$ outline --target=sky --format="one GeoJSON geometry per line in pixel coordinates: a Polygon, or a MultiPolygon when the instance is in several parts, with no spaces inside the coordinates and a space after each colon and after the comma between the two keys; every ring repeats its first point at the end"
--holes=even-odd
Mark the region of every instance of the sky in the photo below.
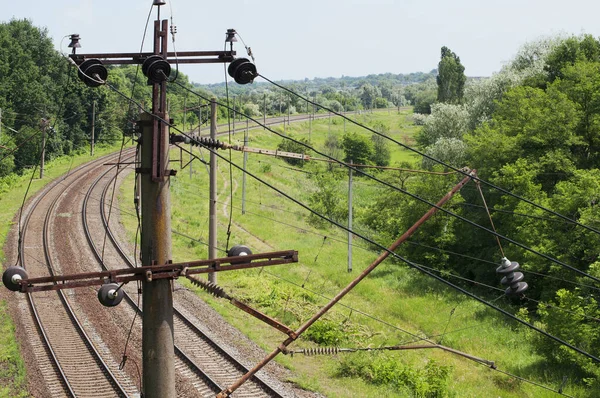
{"type": "MultiPolygon", "coordinates": [[[[177,28],[175,47],[177,51],[206,51],[223,50],[225,33],[228,28],[235,28],[253,52],[259,73],[273,80],[295,80],[388,73],[428,72],[438,66],[441,46],[447,46],[459,56],[468,76],[490,76],[513,58],[521,45],[545,37],[561,34],[578,35],[585,33],[600,37],[600,2],[577,0],[567,2],[552,0],[453,0],[308,0],[293,2],[269,0],[231,0],[227,1],[167,0],[167,4],[161,7],[161,19],[172,17],[177,28]]],[[[139,52],[147,18],[152,7],[151,21],[158,17],[152,0],[122,0],[117,2],[94,0],[3,0],[0,22],[8,22],[11,18],[30,19],[35,26],[46,28],[57,49],[67,52],[68,38],[63,38],[72,33],[80,34],[82,47],[78,53],[139,52]]],[[[194,82],[205,84],[223,82],[225,78],[223,65],[185,65],[180,68],[194,82]]],[[[149,25],[144,51],[150,51],[153,22],[149,25]]],[[[244,46],[236,42],[237,56],[246,56],[244,46]]]]}

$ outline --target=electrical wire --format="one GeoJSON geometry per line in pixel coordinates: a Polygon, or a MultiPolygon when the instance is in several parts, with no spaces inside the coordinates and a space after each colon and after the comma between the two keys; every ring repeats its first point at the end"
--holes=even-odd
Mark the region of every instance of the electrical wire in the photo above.
{"type": "MultiPolygon", "coordinates": [[[[387,249],[386,247],[363,235],[352,231],[340,224],[319,213],[303,203],[277,188],[250,172],[245,171],[247,175],[248,175],[300,206],[309,211],[316,216],[348,232],[352,232],[356,236],[387,252],[392,256],[401,261],[427,275],[474,299],[487,306],[524,325],[569,348],[595,361],[600,363],[600,358],[561,339],[541,329],[530,323],[519,318],[505,310],[452,283],[434,274],[422,267],[400,255],[387,249]]],[[[225,161],[229,160],[220,154],[215,150],[209,148],[208,150],[216,155],[225,161]]],[[[242,171],[244,171],[240,165],[232,163],[232,165],[242,171]]]]}
{"type": "MultiPolygon", "coordinates": [[[[389,253],[393,257],[431,277],[472,298],[489,307],[553,340],[558,343],[565,346],[594,361],[600,363],[600,358],[561,339],[541,329],[530,323],[519,318],[505,310],[446,280],[432,273],[400,255],[387,249],[386,247],[359,233],[354,233],[354,235],[389,253]]],[[[338,223],[319,213],[295,198],[277,188],[250,172],[244,171],[242,167],[230,161],[215,150],[206,148],[211,152],[234,167],[242,171],[271,189],[276,191],[293,202],[309,211],[318,217],[348,232],[351,232],[348,228],[338,223]]],[[[193,140],[195,139],[189,136],[184,132],[172,125],[167,121],[149,112],[136,102],[131,100],[142,110],[158,120],[159,120],[181,134],[193,140]]],[[[125,95],[109,84],[105,84],[121,96],[125,95]]],[[[494,232],[484,227],[478,226],[492,233],[494,232]]],[[[194,92],[194,94],[202,98],[200,94],[194,92]]],[[[504,239],[510,239],[499,235],[504,239]]],[[[431,207],[440,208],[434,205],[431,207]]],[[[475,224],[469,220],[470,223],[475,224]]]]}
{"type": "MultiPolygon", "coordinates": [[[[431,271],[435,272],[470,283],[474,285],[483,287],[503,293],[504,289],[493,286],[457,275],[444,270],[440,270],[417,263],[420,266],[431,271]]],[[[539,301],[523,295],[521,299],[534,302],[541,306],[544,306],[575,315],[582,316],[590,320],[600,322],[600,318],[576,312],[547,303],[539,301]]],[[[311,233],[320,236],[323,234],[312,231],[265,216],[255,213],[246,211],[246,213],[255,216],[283,225],[287,226],[306,233],[311,233]]],[[[346,244],[347,242],[340,239],[323,235],[323,241],[315,257],[314,262],[315,263],[322,250],[327,238],[337,242],[346,244]]],[[[484,262],[497,266],[497,263],[469,256],[465,256],[477,261],[484,262]]],[[[197,192],[183,188],[182,189],[186,192],[193,195],[205,198],[206,197],[197,192]]],[[[362,249],[369,252],[372,251],[363,246],[355,244],[350,244],[354,247],[362,249]]],[[[174,231],[174,233],[195,241],[195,239],[184,234],[174,231]]],[[[429,246],[423,245],[422,246],[441,251],[445,250],[429,246]]],[[[407,240],[407,243],[417,245],[419,244],[407,240]]],[[[197,242],[208,246],[206,242],[199,241],[197,242]]],[[[541,274],[537,274],[546,277],[550,277],[549,275],[541,274]]],[[[220,204],[227,204],[224,202],[216,201],[220,204]]],[[[226,253],[228,251],[221,249],[217,249],[226,253]]],[[[242,208],[236,207],[237,211],[242,208]]],[[[600,289],[592,287],[592,288],[600,290],[600,289]]],[[[452,253],[459,255],[458,253],[452,253]]]]}
{"type": "MultiPolygon", "coordinates": [[[[306,101],[322,108],[334,114],[343,118],[356,125],[380,136],[386,139],[434,162],[463,175],[468,177],[468,173],[460,169],[450,165],[423,152],[392,138],[358,122],[349,118],[344,115],[329,108],[316,103],[301,95],[275,82],[260,74],[257,75],[277,87],[282,89],[306,101]]],[[[586,225],[527,199],[511,192],[497,185],[474,176],[473,179],[501,192],[527,203],[533,206],[583,228],[595,233],[600,234],[600,230],[586,225]]]]}
{"type": "MultiPolygon", "coordinates": [[[[448,250],[442,249],[438,247],[431,246],[418,242],[407,240],[406,243],[423,247],[445,253],[461,257],[466,258],[480,262],[498,266],[498,263],[493,261],[483,259],[455,252],[448,250]]],[[[579,283],[556,277],[552,275],[535,272],[527,269],[527,265],[523,266],[527,273],[571,284],[573,285],[595,290],[600,291],[600,288],[593,286],[585,284],[579,283]]]]}
{"type": "MultiPolygon", "coordinates": [[[[407,195],[419,201],[424,203],[473,226],[504,240],[545,259],[595,281],[600,283],[600,278],[591,275],[575,267],[514,240],[489,229],[479,224],[442,207],[437,206],[436,204],[404,189],[382,180],[358,168],[347,165],[343,162],[315,149],[315,148],[306,143],[280,133],[266,126],[263,126],[269,131],[285,139],[289,140],[305,147],[337,163],[392,189],[407,195]]],[[[182,85],[179,86],[199,97],[205,99],[202,95],[193,91],[182,85]]],[[[245,117],[261,125],[261,123],[245,114],[241,114],[245,117]]],[[[195,139],[177,129],[175,129],[185,136],[195,141],[195,139]]],[[[473,176],[473,180],[485,182],[474,176],[473,176]]],[[[230,109],[228,105],[217,103],[230,109]]],[[[464,174],[463,169],[459,172],[464,174]]]]}

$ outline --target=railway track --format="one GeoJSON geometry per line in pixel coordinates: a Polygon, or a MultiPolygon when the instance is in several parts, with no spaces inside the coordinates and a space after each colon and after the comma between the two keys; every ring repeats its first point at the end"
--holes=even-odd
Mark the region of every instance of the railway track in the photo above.
{"type": "MultiPolygon", "coordinates": [[[[114,373],[101,355],[75,314],[67,298],[68,293],[60,290],[42,295],[27,293],[27,299],[34,321],[39,343],[34,348],[43,376],[46,380],[48,390],[53,397],[102,397],[131,396],[135,394],[135,388],[114,373]]],[[[62,180],[57,180],[46,187],[30,205],[22,225],[22,236],[18,250],[20,265],[26,269],[31,277],[56,273],[56,265],[51,254],[51,222],[58,203],[70,187],[75,186],[77,182],[85,176],[88,170],[104,162],[108,158],[104,158],[78,168],[62,180]],[[44,257],[43,261],[30,254],[31,249],[38,250],[43,247],[44,257]],[[42,228],[31,227],[32,219],[37,216],[39,222],[43,215],[42,228]]]]}
{"type": "MultiPolygon", "coordinates": [[[[75,290],[60,290],[42,293],[26,294],[27,299],[20,304],[24,313],[31,313],[33,321],[24,322],[35,359],[49,394],[53,397],[100,397],[139,396],[139,391],[131,379],[136,376],[123,372],[100,336],[88,320],[94,320],[80,304],[75,290]]],[[[109,175],[110,169],[97,177],[86,193],[84,179],[93,180],[89,175],[99,166],[114,162],[118,155],[112,154],[78,167],[62,178],[49,183],[23,210],[22,235],[18,245],[18,261],[31,278],[64,273],[63,264],[58,259],[51,240],[58,230],[51,224],[64,215],[58,214],[57,206],[69,195],[85,195],[82,210],[82,219],[89,246],[98,261],[103,257],[93,239],[88,227],[88,210],[92,193],[96,188],[102,191],[92,200],[100,204],[100,219],[109,239],[108,244],[128,266],[134,266],[119,244],[110,228],[106,213],[107,203],[106,196],[115,175],[100,189],[99,183],[109,175]]],[[[178,380],[185,379],[195,388],[194,396],[210,397],[221,391],[247,372],[248,368],[200,329],[193,309],[186,309],[185,303],[175,303],[174,313],[176,368],[178,380]]],[[[261,377],[260,372],[234,393],[233,397],[280,397],[285,396],[261,377]]],[[[136,292],[126,287],[128,307],[141,314],[141,309],[133,299],[136,292]]]]}
{"type": "MultiPolygon", "coordinates": [[[[200,394],[207,397],[215,395],[231,384],[249,370],[244,365],[201,330],[196,324],[178,308],[179,304],[175,303],[174,314],[175,352],[177,359],[176,368],[184,377],[194,380],[193,384],[200,394]]],[[[103,270],[109,269],[103,260],[101,252],[95,243],[89,227],[88,216],[90,203],[89,198],[93,196],[94,190],[101,190],[98,203],[102,224],[111,246],[124,263],[131,267],[135,266],[114,235],[110,227],[106,209],[111,206],[107,202],[108,193],[117,176],[115,172],[107,182],[105,177],[112,171],[109,170],[97,178],[88,190],[83,203],[82,220],[87,240],[103,270]],[[103,187],[99,184],[104,181],[103,187]]],[[[235,397],[282,397],[282,394],[256,375],[234,394],[235,397]]],[[[124,289],[126,303],[139,314],[143,313],[132,295],[137,294],[129,289],[124,289]]]]}

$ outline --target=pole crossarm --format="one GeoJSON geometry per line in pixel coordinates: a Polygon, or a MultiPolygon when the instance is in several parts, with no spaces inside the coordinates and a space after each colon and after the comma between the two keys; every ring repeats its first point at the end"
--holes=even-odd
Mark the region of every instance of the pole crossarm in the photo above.
{"type": "Polygon", "coordinates": [[[293,250],[281,251],[238,256],[161,265],[157,265],[98,272],[51,276],[25,279],[21,280],[21,292],[49,291],[75,288],[79,287],[101,285],[107,283],[127,283],[133,281],[151,281],[161,279],[174,279],[196,274],[254,268],[266,266],[294,263],[298,263],[298,252],[293,250]]]}
{"type": "MultiPolygon", "coordinates": [[[[235,59],[236,51],[190,51],[186,52],[168,52],[166,60],[170,63],[191,64],[220,63],[226,63],[231,62],[235,59]]],[[[87,59],[101,59],[103,64],[110,65],[142,64],[149,57],[156,54],[148,52],[142,53],[103,53],[81,54],[69,54],[69,57],[79,65],[87,59]]]]}

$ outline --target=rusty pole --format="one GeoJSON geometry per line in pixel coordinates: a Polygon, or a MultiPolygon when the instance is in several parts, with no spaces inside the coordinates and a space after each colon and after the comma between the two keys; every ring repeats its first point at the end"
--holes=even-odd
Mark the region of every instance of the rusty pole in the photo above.
{"type": "MultiPolygon", "coordinates": [[[[168,126],[157,118],[168,120],[166,101],[166,82],[153,83],[152,115],[141,114],[142,131],[141,164],[141,200],[142,218],[141,241],[142,265],[163,265],[171,262],[171,220],[169,164],[169,141],[168,126]]],[[[173,306],[172,283],[169,279],[154,280],[150,277],[142,283],[143,295],[143,334],[142,338],[143,378],[142,392],[145,398],[172,397],[176,396],[175,383],[174,351],[173,306]]],[[[154,27],[154,54],[166,57],[168,24],[167,20],[156,20],[154,27]]]]}
{"type": "Polygon", "coordinates": [[[464,178],[433,207],[426,213],[385,251],[372,263],[354,280],[334,297],[311,318],[297,329],[294,334],[287,339],[252,369],[245,374],[231,386],[218,394],[216,398],[222,398],[230,396],[230,395],[280,353],[284,351],[293,342],[305,331],[346,295],[351,290],[368,275],[395,250],[405,241],[425,222],[436,213],[439,208],[456,194],[475,174],[475,169],[468,176],[464,178]]]}

